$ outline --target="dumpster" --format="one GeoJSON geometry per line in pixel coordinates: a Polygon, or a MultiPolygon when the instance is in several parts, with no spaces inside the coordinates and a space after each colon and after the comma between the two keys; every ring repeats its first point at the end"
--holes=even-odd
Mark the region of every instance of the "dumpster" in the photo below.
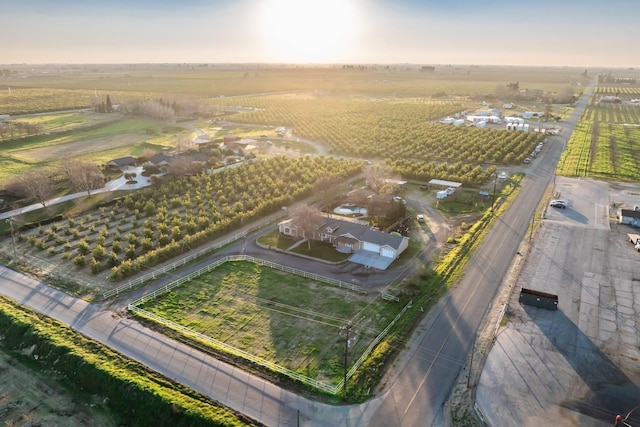
{"type": "Polygon", "coordinates": [[[558,300],[558,296],[556,295],[524,288],[521,288],[520,296],[518,301],[522,304],[550,310],[557,310],[558,300]]]}

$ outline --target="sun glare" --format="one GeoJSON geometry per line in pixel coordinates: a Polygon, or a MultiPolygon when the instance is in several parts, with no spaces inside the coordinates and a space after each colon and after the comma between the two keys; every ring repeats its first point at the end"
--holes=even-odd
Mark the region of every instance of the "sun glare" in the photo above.
{"type": "Polygon", "coordinates": [[[318,63],[339,61],[347,55],[354,44],[358,25],[354,4],[352,0],[266,0],[263,4],[263,9],[261,14],[262,24],[262,36],[269,54],[276,62],[313,62],[318,63]]]}

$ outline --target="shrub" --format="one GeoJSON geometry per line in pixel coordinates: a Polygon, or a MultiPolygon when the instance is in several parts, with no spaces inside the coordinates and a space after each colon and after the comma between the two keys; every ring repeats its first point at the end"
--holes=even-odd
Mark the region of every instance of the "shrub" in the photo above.
{"type": "Polygon", "coordinates": [[[90,266],[92,274],[96,274],[100,272],[102,269],[102,268],[99,261],[95,258],[92,258],[91,260],[91,264],[90,266]]]}
{"type": "Polygon", "coordinates": [[[76,266],[78,267],[82,267],[86,265],[86,259],[84,255],[79,255],[75,257],[73,261],[76,266]]]}
{"type": "Polygon", "coordinates": [[[104,258],[106,253],[105,247],[99,244],[98,243],[92,252],[92,257],[95,259],[99,260],[104,258]]]}
{"type": "Polygon", "coordinates": [[[151,239],[151,238],[146,237],[142,239],[141,244],[143,250],[148,251],[152,249],[153,247],[153,242],[151,239]]]}
{"type": "Polygon", "coordinates": [[[62,256],[62,259],[65,260],[65,261],[70,259],[71,257],[71,253],[69,252],[64,252],[62,256]]]}
{"type": "Polygon", "coordinates": [[[80,254],[85,255],[89,253],[89,245],[87,241],[83,239],[78,243],[78,245],[77,249],[80,254]]]}
{"type": "Polygon", "coordinates": [[[138,237],[135,232],[132,232],[127,235],[127,241],[128,241],[130,245],[136,245],[140,242],[139,241],[138,237]]]}
{"type": "Polygon", "coordinates": [[[133,245],[129,245],[126,250],[125,254],[128,259],[134,259],[136,255],[136,247],[133,245]]]}
{"type": "Polygon", "coordinates": [[[118,258],[118,254],[116,252],[112,251],[108,254],[107,263],[110,267],[113,267],[117,265],[119,260],[118,258]]]}
{"type": "Polygon", "coordinates": [[[42,239],[37,239],[35,243],[35,247],[40,250],[43,250],[45,247],[45,241],[42,239]]]}

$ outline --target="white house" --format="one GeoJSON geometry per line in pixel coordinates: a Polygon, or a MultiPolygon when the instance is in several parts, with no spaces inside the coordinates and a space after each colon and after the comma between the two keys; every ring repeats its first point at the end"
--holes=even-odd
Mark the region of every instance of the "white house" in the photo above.
{"type": "Polygon", "coordinates": [[[354,254],[349,261],[384,270],[407,249],[409,240],[407,237],[385,233],[374,229],[365,222],[333,217],[328,215],[320,215],[317,221],[312,236],[306,236],[305,232],[296,225],[292,218],[278,223],[279,232],[284,235],[295,238],[308,238],[312,240],[330,243],[340,252],[354,254]]]}

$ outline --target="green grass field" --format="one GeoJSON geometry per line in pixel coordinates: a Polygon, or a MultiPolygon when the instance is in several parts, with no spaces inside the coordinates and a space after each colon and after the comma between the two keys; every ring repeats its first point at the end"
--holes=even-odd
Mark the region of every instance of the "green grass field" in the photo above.
{"type": "Polygon", "coordinates": [[[350,335],[350,364],[357,359],[368,345],[402,309],[402,303],[384,301],[316,281],[243,261],[226,263],[211,272],[199,277],[152,302],[145,303],[141,308],[232,346],[320,381],[335,384],[342,380],[345,337],[343,327],[348,324],[354,325],[350,335]]]}
{"type": "Polygon", "coordinates": [[[78,117],[78,113],[58,116],[42,116],[42,120],[53,129],[57,124],[63,129],[61,131],[2,142],[0,158],[0,184],[9,177],[35,167],[44,167],[56,164],[60,159],[71,158],[82,158],[101,164],[118,157],[141,154],[146,147],[157,153],[164,146],[174,147],[180,134],[191,134],[181,127],[171,126],[152,120],[137,118],[129,118],[118,115],[92,115],[78,117]]]}

